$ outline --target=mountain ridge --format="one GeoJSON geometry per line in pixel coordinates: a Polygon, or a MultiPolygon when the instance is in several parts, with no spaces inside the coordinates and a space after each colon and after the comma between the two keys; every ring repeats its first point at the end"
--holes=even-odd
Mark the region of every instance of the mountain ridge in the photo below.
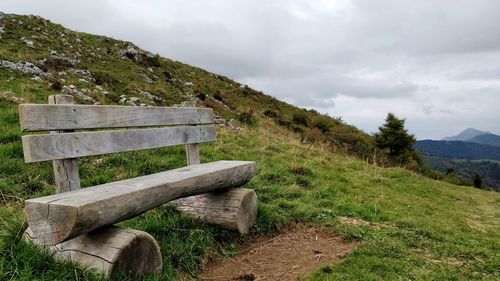
{"type": "Polygon", "coordinates": [[[465,141],[469,139],[471,139],[480,135],[487,134],[491,134],[491,132],[483,131],[472,128],[467,128],[458,134],[454,136],[447,137],[443,137],[442,140],[447,141],[465,141]]]}
{"type": "Polygon", "coordinates": [[[472,142],[476,143],[481,144],[496,146],[500,147],[500,136],[495,134],[489,133],[491,134],[483,134],[475,137],[471,139],[467,140],[467,142],[472,142]]]}

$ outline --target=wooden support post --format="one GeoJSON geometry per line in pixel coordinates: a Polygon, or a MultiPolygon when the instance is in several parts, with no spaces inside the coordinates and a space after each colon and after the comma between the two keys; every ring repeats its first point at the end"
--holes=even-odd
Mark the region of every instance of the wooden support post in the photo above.
{"type": "MultiPolygon", "coordinates": [[[[171,204],[175,206],[177,210],[181,212],[197,218],[205,222],[218,225],[226,229],[238,231],[243,234],[247,234],[255,222],[257,216],[258,202],[256,193],[252,189],[235,188],[226,191],[212,192],[179,199],[172,201],[171,204]]],[[[188,144],[186,146],[187,166],[200,164],[199,144],[188,144]]],[[[183,103],[183,107],[194,107],[196,103],[194,100],[183,103]]]]}
{"type": "MultiPolygon", "coordinates": [[[[186,149],[187,165],[196,165],[201,163],[200,160],[199,146],[198,142],[193,144],[188,144],[186,145],[186,149]]],[[[183,103],[182,107],[194,107],[196,106],[196,102],[197,101],[193,100],[192,101],[188,101],[183,103]]]]}
{"type": "Polygon", "coordinates": [[[247,234],[255,222],[257,216],[258,202],[257,195],[253,190],[244,188],[236,188],[225,191],[208,193],[179,199],[171,202],[181,212],[192,216],[209,223],[219,225],[224,228],[238,231],[243,234],[247,234]]]}
{"type": "Polygon", "coordinates": [[[199,144],[197,143],[195,144],[187,144],[186,147],[187,164],[190,165],[196,165],[201,163],[200,160],[199,148],[199,144]]]}
{"type": "MultiPolygon", "coordinates": [[[[80,180],[79,175],[78,164],[77,159],[64,159],[60,160],[54,160],[53,163],[54,176],[55,184],[57,189],[56,192],[58,193],[70,191],[80,189],[80,180]]],[[[48,104],[74,104],[74,98],[69,95],[51,95],[48,99],[48,104]]],[[[57,134],[63,132],[69,132],[67,131],[51,131],[51,134],[57,134]]]]}
{"type": "MultiPolygon", "coordinates": [[[[56,260],[63,261],[71,261],[76,263],[85,268],[93,269],[103,274],[107,277],[122,277],[121,274],[132,277],[141,277],[147,275],[157,275],[161,273],[162,269],[162,259],[159,247],[157,243],[153,237],[147,233],[142,231],[112,226],[108,226],[92,232],[84,234],[62,243],[51,246],[44,247],[51,252],[56,260]]],[[[33,234],[29,227],[25,233],[24,238],[29,241],[33,242],[35,245],[44,246],[33,234]]]]}

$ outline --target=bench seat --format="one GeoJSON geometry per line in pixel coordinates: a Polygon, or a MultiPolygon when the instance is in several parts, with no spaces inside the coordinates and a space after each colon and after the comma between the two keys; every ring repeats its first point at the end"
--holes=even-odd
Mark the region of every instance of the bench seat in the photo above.
{"type": "Polygon", "coordinates": [[[211,191],[240,186],[249,180],[255,173],[255,161],[217,161],[209,163],[189,166],[158,173],[57,194],[28,200],[25,203],[25,211],[30,226],[35,236],[47,245],[51,245],[62,242],[83,233],[133,217],[175,199],[205,193],[211,191]]]}

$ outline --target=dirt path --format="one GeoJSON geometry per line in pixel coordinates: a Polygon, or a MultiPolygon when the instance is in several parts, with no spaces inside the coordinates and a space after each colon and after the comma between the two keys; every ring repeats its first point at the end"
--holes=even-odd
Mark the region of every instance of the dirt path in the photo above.
{"type": "Polygon", "coordinates": [[[356,243],[343,241],[340,237],[326,231],[301,225],[299,225],[274,237],[261,237],[253,239],[249,244],[250,246],[241,250],[237,255],[228,260],[221,263],[214,263],[208,264],[205,271],[200,275],[199,280],[242,280],[246,281],[261,280],[296,280],[297,277],[306,275],[321,266],[337,262],[351,252],[356,247],[356,243]]]}

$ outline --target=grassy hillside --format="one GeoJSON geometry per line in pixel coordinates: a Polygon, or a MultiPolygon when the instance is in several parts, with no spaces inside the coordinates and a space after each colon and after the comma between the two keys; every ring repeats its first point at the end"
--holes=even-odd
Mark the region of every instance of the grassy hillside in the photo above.
{"type": "MultiPolygon", "coordinates": [[[[77,64],[60,70],[64,62],[42,63],[53,77],[41,77],[42,82],[30,80],[33,76],[0,67],[0,212],[0,280],[99,280],[100,276],[52,261],[50,256],[23,242],[20,235],[26,225],[22,212],[23,199],[54,193],[51,163],[23,164],[17,107],[20,98],[30,102],[45,102],[48,95],[58,93],[65,86],[73,85],[84,94],[101,103],[118,103],[124,98],[138,97],[142,103],[172,105],[198,95],[200,105],[212,106],[226,120],[235,119],[235,124],[244,127],[243,131],[233,129],[229,126],[217,127],[218,141],[201,147],[202,162],[224,159],[255,160],[258,164],[257,175],[246,186],[256,190],[260,201],[258,220],[252,235],[272,233],[294,222],[302,222],[334,231],[346,239],[360,241],[360,247],[339,264],[321,267],[304,279],[313,280],[495,280],[500,279],[500,194],[431,180],[404,169],[396,168],[382,169],[340,152],[352,149],[357,144],[369,144],[370,139],[355,129],[333,119],[293,107],[227,79],[180,63],[145,54],[122,58],[118,53],[130,44],[101,37],[67,31],[40,18],[4,16],[0,22],[4,31],[0,40],[0,59],[12,62],[50,60],[50,49],[60,53],[86,52],[77,64]],[[326,144],[320,141],[329,134],[349,137],[345,144],[337,138],[326,144]],[[367,224],[344,224],[340,216],[371,222],[367,224]],[[76,68],[91,70],[91,76],[72,74],[76,68]],[[138,90],[147,91],[163,100],[157,101],[148,99],[138,90]],[[138,74],[143,73],[155,81],[151,84],[138,74]],[[305,139],[314,130],[319,139],[305,139]],[[32,49],[21,37],[33,41],[32,49]],[[67,52],[71,45],[75,52],[67,52]],[[329,126],[318,126],[322,121],[329,126]],[[62,70],[67,75],[58,76],[62,70]],[[358,137],[360,142],[351,142],[358,137]]],[[[246,237],[182,216],[168,206],[153,210],[121,224],[151,233],[160,245],[164,263],[164,273],[160,280],[172,280],[196,275],[206,259],[229,257],[246,237]]],[[[82,185],[88,186],[161,171],[186,165],[183,147],[175,147],[79,159],[82,185]]],[[[52,55],[54,60],[65,60],[52,55]]]]}
{"type": "Polygon", "coordinates": [[[214,108],[215,112],[227,121],[237,124],[256,125],[263,119],[269,119],[280,126],[299,134],[302,139],[309,141],[322,141],[328,143],[337,149],[364,157],[373,157],[374,148],[372,138],[354,127],[346,124],[339,118],[333,118],[311,111],[295,107],[219,75],[147,52],[129,42],[118,41],[110,38],[71,31],[38,17],[4,15],[1,21],[2,31],[0,45],[0,70],[0,91],[5,96],[16,96],[32,102],[45,102],[48,95],[58,93],[62,91],[76,96],[80,103],[121,103],[135,105],[143,104],[156,105],[173,105],[188,100],[196,100],[198,105],[214,108]],[[25,62],[33,63],[42,73],[25,75],[17,71],[7,71],[7,65],[25,62]]]}

